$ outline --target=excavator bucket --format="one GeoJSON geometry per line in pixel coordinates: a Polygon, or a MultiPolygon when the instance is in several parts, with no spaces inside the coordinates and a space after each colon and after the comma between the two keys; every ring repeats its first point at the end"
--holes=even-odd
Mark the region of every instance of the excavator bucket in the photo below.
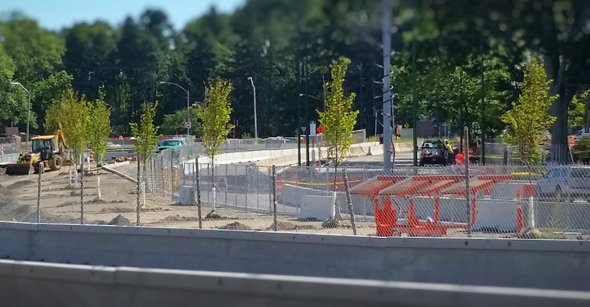
{"type": "Polygon", "coordinates": [[[8,164],[6,167],[6,174],[9,175],[27,175],[33,173],[33,167],[28,163],[15,163],[13,164],[8,164]]]}

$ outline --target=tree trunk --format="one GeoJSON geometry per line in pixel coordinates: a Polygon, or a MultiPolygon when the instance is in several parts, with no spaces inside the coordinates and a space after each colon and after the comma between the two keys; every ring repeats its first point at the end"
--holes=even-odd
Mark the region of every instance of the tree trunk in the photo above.
{"type": "Polygon", "coordinates": [[[567,115],[571,96],[566,89],[566,82],[565,73],[567,64],[567,60],[558,55],[544,57],[545,70],[548,77],[553,81],[550,90],[551,95],[559,94],[559,98],[554,102],[550,110],[551,114],[557,118],[550,130],[552,138],[551,143],[551,158],[554,162],[563,163],[567,163],[568,159],[568,144],[567,140],[568,132],[568,120],[567,115]]]}

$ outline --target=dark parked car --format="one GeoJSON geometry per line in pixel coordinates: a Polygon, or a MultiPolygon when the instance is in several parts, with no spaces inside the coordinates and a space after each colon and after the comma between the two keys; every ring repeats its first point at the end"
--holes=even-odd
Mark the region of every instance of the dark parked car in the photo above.
{"type": "Polygon", "coordinates": [[[447,166],[448,154],[442,141],[436,140],[425,140],[422,144],[420,158],[420,166],[424,166],[426,164],[439,164],[447,166]]]}

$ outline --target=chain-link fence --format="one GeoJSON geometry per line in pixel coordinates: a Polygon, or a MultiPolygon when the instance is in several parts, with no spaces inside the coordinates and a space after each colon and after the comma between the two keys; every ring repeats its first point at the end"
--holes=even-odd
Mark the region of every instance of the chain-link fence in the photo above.
{"type": "MultiPolygon", "coordinates": [[[[0,207],[0,219],[29,220],[35,214],[23,215],[27,206],[33,209],[40,194],[41,222],[79,222],[80,211],[86,210],[86,223],[109,223],[120,215],[135,224],[136,215],[141,217],[141,226],[192,227],[291,231],[317,233],[395,236],[430,236],[453,237],[469,236],[491,238],[506,237],[590,239],[590,165],[478,165],[435,167],[397,167],[388,172],[372,167],[276,167],[258,166],[253,163],[212,165],[207,163],[198,163],[193,151],[164,150],[147,161],[138,194],[137,183],[137,164],[127,162],[117,169],[127,180],[103,172],[102,183],[92,171],[87,175],[84,193],[85,207],[81,207],[79,186],[72,186],[67,170],[48,172],[38,184],[35,176],[24,180],[11,179],[0,192],[13,197],[16,203],[27,204],[19,207],[0,207]]],[[[11,198],[2,196],[0,203],[11,198]]]]}

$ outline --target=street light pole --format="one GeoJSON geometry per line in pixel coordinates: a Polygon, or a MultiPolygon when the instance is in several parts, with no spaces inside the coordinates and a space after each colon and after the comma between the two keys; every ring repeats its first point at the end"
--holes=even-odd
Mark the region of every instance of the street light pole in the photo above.
{"type": "Polygon", "coordinates": [[[19,86],[21,87],[27,92],[28,96],[28,106],[27,117],[26,136],[26,146],[28,146],[29,138],[30,121],[31,105],[31,96],[30,91],[23,86],[20,82],[9,82],[14,86],[19,86]]]}
{"type": "Polygon", "coordinates": [[[187,111],[187,124],[188,122],[187,129],[187,137],[188,139],[190,135],[190,131],[192,124],[192,122],[190,114],[190,94],[188,89],[186,89],[178,84],[173,82],[160,81],[158,84],[166,84],[173,85],[179,88],[184,91],[186,95],[187,111]]]}
{"type": "Polygon", "coordinates": [[[392,9],[392,0],[382,0],[382,9],[383,13],[382,28],[383,54],[383,131],[384,161],[383,168],[385,172],[389,173],[392,171],[393,163],[391,159],[392,155],[392,123],[394,123],[392,111],[392,107],[390,83],[390,74],[391,64],[390,60],[391,54],[391,45],[392,9]]]}
{"type": "Polygon", "coordinates": [[[257,119],[257,115],[256,96],[256,90],[255,86],[253,82],[253,78],[251,77],[246,78],[250,81],[253,91],[253,104],[254,112],[253,110],[254,116],[254,130],[255,136],[254,136],[257,143],[258,138],[257,119]]]}

